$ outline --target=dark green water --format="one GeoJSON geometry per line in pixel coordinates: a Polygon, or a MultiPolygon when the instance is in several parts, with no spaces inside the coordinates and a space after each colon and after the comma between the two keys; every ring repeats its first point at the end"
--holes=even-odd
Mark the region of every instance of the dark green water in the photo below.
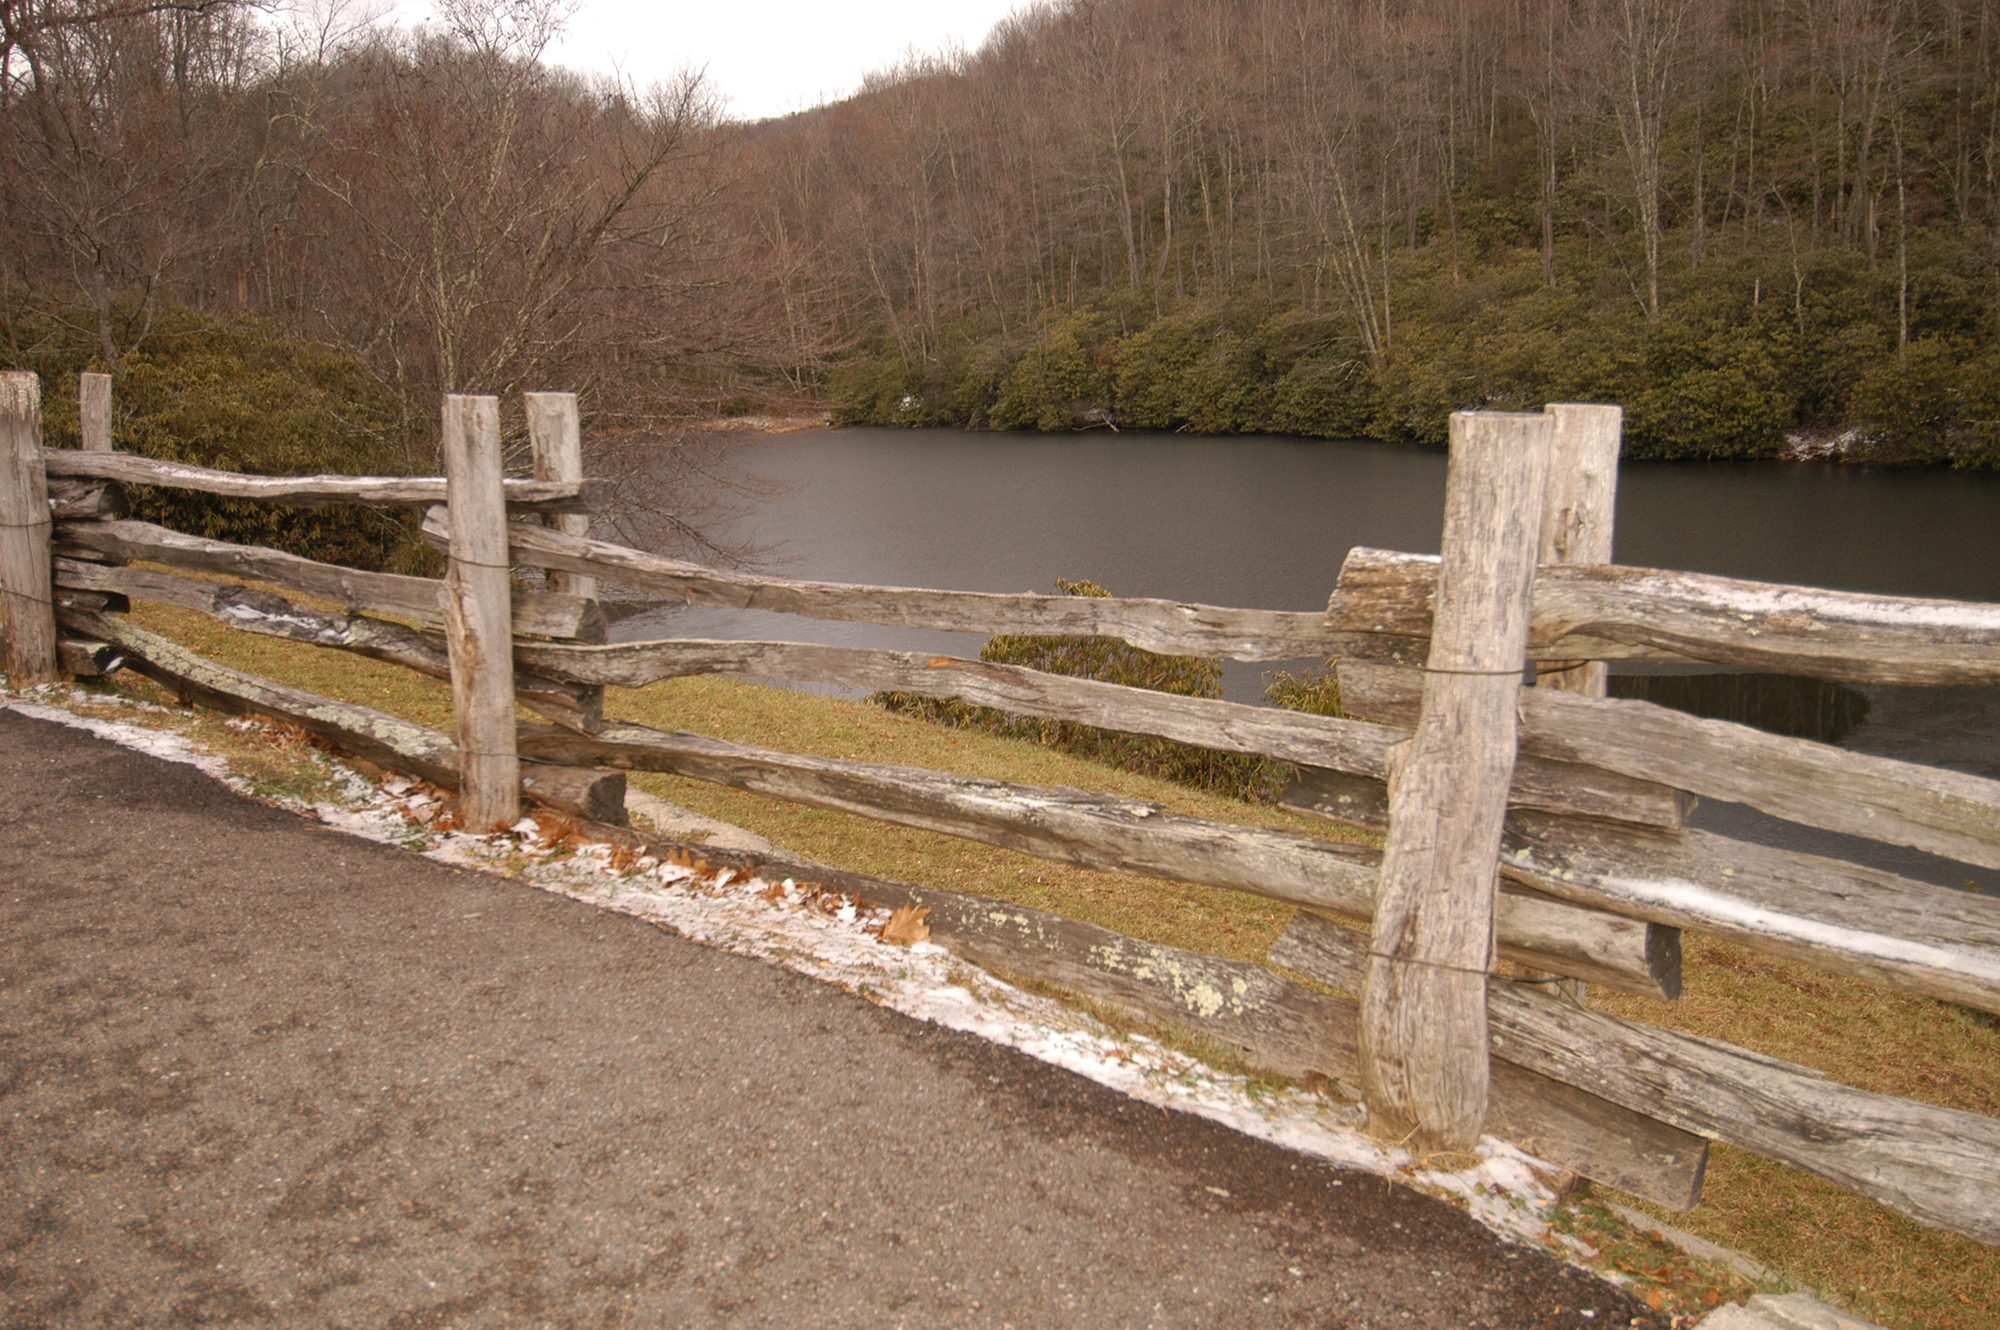
{"type": "MultiPolygon", "coordinates": [[[[997,591],[1051,590],[1056,577],[1091,578],[1120,594],[1281,609],[1323,608],[1345,552],[1358,544],[1429,553],[1438,550],[1445,469],[1443,453],[1361,442],[1143,434],[1036,435],[858,429],[735,440],[732,462],[777,488],[724,528],[726,537],[767,548],[764,566],[796,577],[997,591]]],[[[1632,464],[1621,471],[1616,554],[1618,561],[1844,589],[2000,602],[2000,476],[1843,468],[1812,464],[1632,464]]],[[[1862,689],[1848,695],[1812,685],[1715,680],[1621,685],[1621,691],[1672,688],[1658,700],[1871,751],[2000,777],[2000,689],[1862,689]]],[[[726,636],[851,643],[976,655],[981,639],[748,612],[673,610],[625,621],[620,636],[726,636]]],[[[1726,805],[1703,809],[1706,826],[1830,853],[1854,848],[1726,805]]],[[[1872,846],[1854,856],[1930,880],[2000,892],[2000,875],[1872,846]]],[[[1230,696],[1255,701],[1265,666],[1231,664],[1226,677],[1230,696]]]]}

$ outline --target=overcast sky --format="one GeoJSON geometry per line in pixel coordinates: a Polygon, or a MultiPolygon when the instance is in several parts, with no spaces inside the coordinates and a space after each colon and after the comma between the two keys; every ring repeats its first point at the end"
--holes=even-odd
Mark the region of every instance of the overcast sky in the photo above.
{"type": "MultiPolygon", "coordinates": [[[[932,53],[953,44],[976,50],[993,26],[1025,0],[769,0],[585,0],[549,56],[553,62],[584,70],[622,72],[640,84],[669,77],[684,67],[705,67],[712,86],[725,97],[727,114],[745,121],[786,114],[857,91],[864,74],[896,64],[909,52],[932,53]]],[[[405,24],[420,22],[431,10],[427,0],[400,0],[392,16],[405,24]]]]}

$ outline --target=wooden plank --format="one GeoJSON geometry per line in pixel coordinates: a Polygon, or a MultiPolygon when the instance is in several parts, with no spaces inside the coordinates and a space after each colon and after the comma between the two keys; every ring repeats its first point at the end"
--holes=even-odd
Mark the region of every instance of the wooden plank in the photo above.
{"type": "MultiPolygon", "coordinates": [[[[59,557],[54,568],[58,589],[106,591],[194,610],[243,631],[345,651],[401,665],[432,678],[450,679],[449,657],[441,635],[366,616],[312,609],[265,590],[148,569],[94,564],[59,557]]],[[[558,722],[588,729],[601,722],[601,691],[517,669],[516,690],[518,699],[558,722]]]]}
{"type": "Polygon", "coordinates": [[[510,610],[511,586],[501,463],[498,398],[447,393],[442,405],[442,450],[449,487],[450,561],[441,599],[454,700],[455,734],[461,773],[459,819],[474,831],[510,825],[519,817],[520,764],[517,752],[510,610]]]}
{"type": "MultiPolygon", "coordinates": [[[[724,672],[785,680],[827,682],[873,691],[890,690],[965,701],[1017,714],[1070,721],[1300,764],[1313,763],[1386,781],[1389,751],[1408,737],[1407,729],[1212,699],[1194,698],[1057,675],[1017,666],[939,655],[813,644],[676,639],[595,646],[521,645],[515,659],[553,677],[638,688],[671,677],[724,672]]],[[[1534,761],[1518,764],[1509,803],[1584,816],[1621,817],[1662,826],[1684,826],[1690,804],[1677,790],[1652,782],[1564,764],[1534,761]]]]}
{"type": "Polygon", "coordinates": [[[116,520],[129,516],[130,504],[123,487],[113,482],[92,481],[69,478],[51,478],[48,483],[51,515],[57,520],[116,520]]]}
{"type": "MultiPolygon", "coordinates": [[[[178,489],[299,506],[355,505],[425,507],[446,502],[446,480],[436,477],[385,477],[337,475],[271,476],[231,472],[128,454],[45,450],[49,475],[91,478],[178,489]]],[[[590,483],[511,479],[504,482],[507,505],[522,511],[546,512],[588,511],[603,498],[607,487],[590,483]]]]}
{"type": "Polygon", "coordinates": [[[1516,718],[1553,424],[1547,416],[1460,412],[1452,414],[1442,562],[1421,713],[1404,765],[1390,779],[1390,818],[1366,973],[1361,989],[1361,1053],[1371,1135],[1413,1141],[1419,1149],[1470,1149],[1477,1141],[1486,1113],[1489,1079],[1484,992],[1493,961],[1497,876],[1494,868],[1516,756],[1516,718]]]}
{"type": "MultiPolygon", "coordinates": [[[[1262,966],[1217,958],[1143,941],[1013,904],[911,888],[897,897],[878,890],[867,898],[876,905],[925,905],[933,940],[989,969],[1052,983],[1224,1046],[1252,1065],[1294,1077],[1316,1073],[1353,1086],[1360,1070],[1355,1038],[1359,1003],[1283,980],[1262,966]]],[[[1699,1197],[1707,1151],[1702,1138],[1527,1070],[1501,1062],[1492,1077],[1488,1130],[1544,1160],[1676,1209],[1690,1209],[1699,1197]]]]}
{"type": "MultiPolygon", "coordinates": [[[[579,406],[575,393],[531,392],[523,394],[535,477],[543,481],[580,483],[584,482],[579,406]]],[[[597,594],[597,580],[587,575],[561,570],[550,570],[548,589],[590,599],[597,594]]],[[[588,536],[591,520],[586,513],[548,514],[543,523],[552,530],[579,538],[588,536]]]]}
{"type": "MultiPolygon", "coordinates": [[[[1070,790],[1051,790],[904,768],[772,752],[702,737],[613,723],[594,736],[528,728],[521,735],[522,753],[570,765],[610,765],[688,776],[806,804],[957,836],[1066,862],[1211,885],[1366,918],[1371,912],[1380,850],[1269,829],[1247,827],[1166,813],[1158,805],[1070,790]]],[[[1514,962],[1559,970],[1578,962],[1576,947],[1600,935],[1595,923],[1568,906],[1552,911],[1512,893],[1501,900],[1498,921],[1502,957],[1514,962]]],[[[1655,959],[1627,941],[1616,954],[1591,957],[1592,965],[1613,970],[1619,987],[1660,995],[1655,959]]]]}
{"type": "MultiPolygon", "coordinates": [[[[228,668],[114,615],[66,605],[59,610],[63,625],[79,635],[115,646],[128,667],[179,693],[183,698],[220,711],[260,715],[295,724],[353,756],[383,768],[415,775],[451,790],[460,784],[458,757],[450,738],[374,709],[341,702],[228,668]]],[[[623,774],[566,768],[550,764],[530,764],[523,773],[522,790],[527,797],[557,810],[611,824],[623,819],[625,780],[623,774]]]]}
{"type": "MultiPolygon", "coordinates": [[[[1551,937],[1566,929],[1566,943],[1559,955],[1553,947],[1542,951],[1538,971],[1630,992],[1672,1000],[1680,998],[1683,983],[1681,930],[1602,911],[1576,911],[1544,922],[1527,923],[1532,914],[1556,904],[1539,896],[1502,895],[1500,909],[1514,918],[1516,927],[1531,929],[1538,937],[1551,937]]],[[[1379,782],[1323,769],[1301,768],[1299,778],[1279,796],[1284,805],[1371,829],[1386,829],[1390,811],[1386,788],[1379,782]]]]}
{"type": "MultiPolygon", "coordinates": [[[[816,618],[968,632],[1111,636],[1150,651],[1256,660],[1283,660],[1337,654],[1354,639],[1331,631],[1323,613],[1237,609],[1159,600],[972,592],[805,581],[710,568],[518,523],[509,529],[515,558],[521,564],[571,572],[700,604],[776,611],[816,618]]],[[[422,529],[434,545],[448,537],[448,524],[433,511],[422,529]]]]}
{"type": "MultiPolygon", "coordinates": [[[[1596,701],[1532,691],[1521,697],[1523,754],[1630,774],[1644,772],[1705,797],[1746,804],[1770,815],[1818,828],[1900,844],[1968,864],[2000,869],[2000,781],[1767,733],[1736,723],[1692,716],[1643,701],[1618,699],[1596,701]]],[[[1340,675],[1344,703],[1351,700],[1357,713],[1392,725],[1414,716],[1420,682],[1414,672],[1372,664],[1343,662],[1340,675]]]]}
{"type": "MultiPolygon", "coordinates": [[[[1536,660],[1576,659],[1698,661],[1862,683],[1927,684],[2000,684],[2000,605],[1833,591],[1675,571],[1625,567],[1550,567],[1538,573],[1529,655],[1536,660]]],[[[1348,554],[1329,610],[1334,631],[1384,634],[1388,640],[1362,644],[1352,655],[1381,660],[1399,643],[1405,659],[1429,633],[1436,557],[1358,548],[1348,554]]]]}
{"type": "MultiPolygon", "coordinates": [[[[575,393],[526,393],[524,398],[536,480],[581,483],[584,479],[580,419],[575,393]]],[[[548,591],[594,601],[599,591],[596,578],[554,569],[546,573],[548,591]]],[[[601,728],[603,721],[603,689],[600,684],[579,695],[579,706],[573,723],[589,730],[601,728]]],[[[552,514],[541,519],[550,529],[577,537],[587,537],[591,523],[588,514],[552,514]]]]}
{"type": "Polygon", "coordinates": [[[0,635],[0,669],[13,689],[27,688],[60,681],[51,576],[51,519],[42,460],[40,382],[34,373],[0,372],[0,635]]]}
{"type": "Polygon", "coordinates": [[[1502,875],[1552,897],[1677,927],[1702,931],[1839,974],[2000,1013],[2000,899],[1914,881],[1847,862],[1742,842],[1694,830],[1670,832],[1520,812],[1509,815],[1500,855],[1502,875]]]}
{"type": "Polygon", "coordinates": [[[109,374],[85,372],[79,375],[79,405],[80,447],[85,452],[108,453],[113,451],[112,426],[112,378],[109,374]]]}
{"type": "MultiPolygon", "coordinates": [[[[1489,1003],[1495,1056],[1700,1135],[1722,1140],[1813,1173],[1924,1222],[2000,1246],[2000,1120],[1843,1086],[1814,1070],[1716,1041],[1629,1022],[1520,985],[1494,982],[1489,1003]]],[[[1363,966],[1361,936],[1315,916],[1300,914],[1273,952],[1274,959],[1334,987],[1347,987],[1363,966]]]]}
{"type": "MultiPolygon", "coordinates": [[[[1612,563],[1618,462],[1622,429],[1622,408],[1613,405],[1551,404],[1543,409],[1554,422],[1549,477],[1538,549],[1540,565],[1608,564],[1612,563]]],[[[1609,669],[1603,661],[1543,662],[1537,672],[1534,686],[1593,697],[1605,696],[1609,669]]]]}
{"type": "Polygon", "coordinates": [[[115,647],[103,642],[83,640],[71,637],[61,637],[58,642],[58,658],[61,670],[68,677],[79,680],[91,680],[108,678],[124,666],[124,660],[115,647]]]}
{"type": "MultiPolygon", "coordinates": [[[[1850,863],[1755,845],[1699,831],[1669,831],[1559,818],[1518,810],[1509,812],[1500,852],[1502,878],[1550,896],[1653,924],[1661,931],[1651,941],[1657,976],[1670,997],[1679,993],[1677,928],[1694,928],[1831,971],[1987,1010],[2000,1012],[2000,899],[1923,883],[1850,863]]],[[[1283,803],[1361,826],[1381,826],[1385,815],[1376,786],[1338,773],[1309,773],[1282,796],[1283,803]]],[[[1630,989],[1630,985],[1581,971],[1579,958],[1538,968],[1630,989]]],[[[1592,944],[1585,956],[1604,955],[1592,944]]]]}
{"type": "MultiPolygon", "coordinates": [[[[1618,461],[1622,429],[1622,409],[1613,405],[1553,404],[1543,409],[1553,422],[1550,469],[1537,556],[1540,565],[1612,563],[1618,461]]],[[[1602,697],[1608,692],[1608,665],[1600,660],[1542,661],[1535,672],[1534,687],[1589,697],[1602,697]]],[[[1587,1002],[1587,984],[1569,978],[1560,986],[1574,1001],[1587,1002]]],[[[1534,760],[1517,755],[1517,763],[1534,760]]]]}
{"type": "MultiPolygon", "coordinates": [[[[429,628],[442,627],[443,613],[438,599],[441,583],[434,579],[352,569],[268,549],[206,540],[140,521],[60,522],[56,529],[57,553],[75,557],[157,562],[192,571],[227,575],[274,584],[292,592],[331,601],[349,611],[410,618],[429,628]]],[[[516,633],[601,641],[609,629],[602,611],[592,602],[551,593],[516,589],[511,600],[516,633]]]]}

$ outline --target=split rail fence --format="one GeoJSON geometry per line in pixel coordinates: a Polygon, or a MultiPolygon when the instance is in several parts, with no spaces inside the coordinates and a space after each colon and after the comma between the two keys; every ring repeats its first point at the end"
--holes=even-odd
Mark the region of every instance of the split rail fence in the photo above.
{"type": "Polygon", "coordinates": [[[623,824],[624,769],[665,772],[1081,864],[1240,891],[1299,907],[1265,966],[1163,947],[1011,904],[837,873],[876,904],[925,904],[935,937],[973,960],[1074,988],[1232,1047],[1258,1066],[1360,1088],[1376,1133],[1429,1148],[1465,1148],[1487,1131],[1558,1165],[1675,1208],[1697,1202],[1709,1141],[1727,1141],[1827,1178],[1919,1219],[2000,1246],[2000,1120],[1858,1089],[1750,1050],[1617,1018],[1588,1004],[1588,984],[1672,999],[1681,991],[1681,930],[1695,930],[1838,975],[2000,1013],[2000,902],[1851,863],[1727,839],[1686,825],[1697,795],[1742,803],[1782,819],[2000,868],[2000,783],[1605,697],[1606,660],[1693,661],[1867,683],[2000,685],[2000,607],[1763,584],[1610,563],[1620,411],[1599,405],[1454,415],[1442,556],[1353,550],[1323,612],[1285,612],[1169,602],[844,585],[706,568],[590,538],[575,398],[527,394],[535,479],[503,479],[497,398],[445,398],[442,478],[261,477],[163,463],[111,451],[108,380],[86,375],[83,449],[41,447],[38,380],[14,373],[0,392],[0,567],[7,674],[15,687],[127,665],[205,704],[290,720],[364,759],[458,789],[464,825],[511,823],[523,796],[604,824],[623,824]],[[920,694],[1271,758],[1299,769],[1289,803],[1384,833],[1381,848],[1173,814],[1130,799],[772,751],[605,718],[602,689],[717,672],[920,694]],[[1336,658],[1345,719],[1164,694],[956,657],[768,641],[608,641],[598,582],[682,601],[941,630],[1111,636],[1148,650],[1258,661],[1336,658]],[[443,581],[363,571],[177,533],[127,517],[126,483],[293,504],[359,503],[426,507],[423,534],[450,557],[443,581]],[[454,736],[223,667],[125,619],[131,598],[179,604],[241,629],[364,654],[453,682],[454,736]],[[545,570],[543,590],[513,584],[522,567],[545,570]]]}

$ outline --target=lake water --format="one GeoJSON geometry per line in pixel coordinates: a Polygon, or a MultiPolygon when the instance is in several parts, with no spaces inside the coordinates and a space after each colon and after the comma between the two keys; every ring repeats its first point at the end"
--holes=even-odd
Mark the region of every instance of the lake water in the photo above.
{"type": "MultiPolygon", "coordinates": [[[[1118,594],[1290,610],[1323,609],[1345,553],[1357,544],[1426,553],[1438,550],[1446,461],[1441,452],[1363,442],[1148,434],[1046,435],[859,429],[731,438],[731,463],[775,490],[720,528],[724,538],[763,548],[762,567],[802,578],[994,591],[1052,590],[1055,578],[1090,578],[1118,594]]],[[[2000,476],[1777,463],[1638,464],[1622,468],[1616,528],[1618,561],[1844,589],[2000,602],[2000,476]]],[[[1712,676],[1692,681],[1621,680],[1618,691],[1840,743],[1848,747],[2000,777],[2000,689],[1828,688],[1799,681],[1760,683],[1712,676]]],[[[618,637],[717,636],[842,643],[977,655],[981,638],[736,611],[677,609],[645,613],[620,623],[618,637]]],[[[1852,856],[1913,876],[2000,894],[2000,874],[1804,831],[1725,805],[1704,805],[1698,823],[1733,834],[1852,856]]],[[[1268,666],[1230,663],[1225,676],[1229,696],[1256,701],[1268,666]]]]}

